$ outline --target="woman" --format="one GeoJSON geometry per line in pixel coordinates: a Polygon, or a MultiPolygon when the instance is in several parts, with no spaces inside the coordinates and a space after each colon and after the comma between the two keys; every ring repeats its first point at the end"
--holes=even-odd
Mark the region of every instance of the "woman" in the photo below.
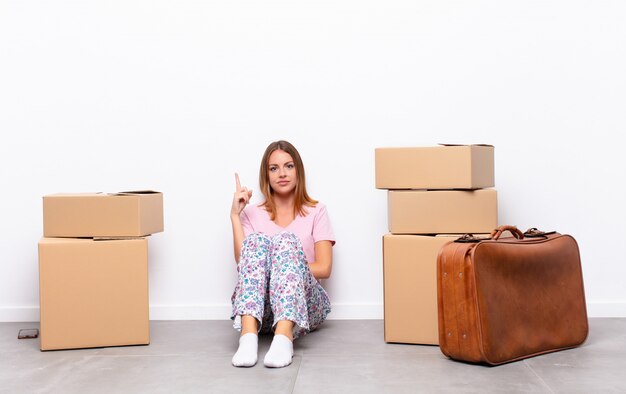
{"type": "Polygon", "coordinates": [[[231,212],[235,259],[237,263],[238,281],[232,298],[233,310],[231,318],[241,317],[241,336],[239,340],[239,347],[232,360],[233,365],[239,367],[249,367],[257,364],[258,332],[274,332],[272,343],[264,359],[265,367],[284,367],[291,363],[293,355],[293,339],[303,335],[315,329],[323,322],[330,311],[330,303],[326,292],[319,283],[317,279],[329,278],[332,267],[332,249],[335,239],[325,206],[311,198],[306,191],[304,167],[299,153],[291,143],[281,140],[270,144],[263,155],[259,176],[260,189],[265,199],[261,204],[247,206],[253,192],[241,186],[236,173],[236,185],[231,212]]]}

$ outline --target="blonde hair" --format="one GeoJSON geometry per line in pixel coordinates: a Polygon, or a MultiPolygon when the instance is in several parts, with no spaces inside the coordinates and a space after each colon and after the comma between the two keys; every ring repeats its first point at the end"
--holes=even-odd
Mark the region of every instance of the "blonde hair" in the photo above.
{"type": "Polygon", "coordinates": [[[270,215],[272,221],[276,219],[276,208],[274,200],[274,191],[271,187],[269,181],[269,158],[272,153],[277,150],[281,150],[289,154],[293,158],[296,170],[297,180],[296,186],[294,192],[295,196],[294,207],[294,217],[297,215],[306,216],[308,212],[305,207],[314,207],[318,202],[309,196],[306,190],[305,172],[302,160],[296,148],[290,143],[283,140],[279,140],[269,144],[263,155],[260,167],[259,176],[259,183],[261,191],[265,198],[265,202],[259,205],[265,208],[270,215]]]}

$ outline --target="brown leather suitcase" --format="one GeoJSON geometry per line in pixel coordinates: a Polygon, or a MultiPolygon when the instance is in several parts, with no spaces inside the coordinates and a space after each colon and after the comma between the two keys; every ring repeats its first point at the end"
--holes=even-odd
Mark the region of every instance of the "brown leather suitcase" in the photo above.
{"type": "Polygon", "coordinates": [[[581,345],[588,335],[588,324],[579,251],[574,237],[553,232],[547,234],[532,228],[524,234],[514,226],[501,226],[492,233],[490,238],[478,239],[468,234],[443,246],[438,254],[438,300],[439,340],[441,351],[452,359],[469,362],[496,365],[581,345]],[[505,230],[511,232],[513,236],[499,238],[505,230]]]}

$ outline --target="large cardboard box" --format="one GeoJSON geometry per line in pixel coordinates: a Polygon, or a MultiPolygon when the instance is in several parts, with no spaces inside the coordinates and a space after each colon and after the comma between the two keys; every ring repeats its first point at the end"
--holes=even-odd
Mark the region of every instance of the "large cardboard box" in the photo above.
{"type": "Polygon", "coordinates": [[[445,244],[456,239],[458,235],[438,236],[396,235],[388,234],[383,236],[384,290],[384,334],[385,342],[438,345],[437,288],[436,278],[437,274],[436,262],[439,249],[445,244]]]}
{"type": "Polygon", "coordinates": [[[489,145],[443,145],[434,147],[376,148],[375,154],[376,188],[381,189],[474,189],[494,187],[494,147],[489,145]]]}
{"type": "Polygon", "coordinates": [[[147,238],[120,240],[104,240],[61,238],[42,238],[39,243],[40,303],[40,348],[44,350],[149,344],[148,263],[147,238]]]}
{"type": "Polygon", "coordinates": [[[488,233],[497,227],[497,192],[493,189],[481,189],[472,191],[452,190],[433,191],[415,190],[388,191],[388,219],[389,231],[394,234],[431,234],[454,233],[488,233]]]}
{"type": "Polygon", "coordinates": [[[161,192],[147,191],[136,191],[111,194],[103,193],[80,193],[47,195],[43,197],[44,237],[110,237],[143,236],[163,231],[163,196],[161,192]]]}

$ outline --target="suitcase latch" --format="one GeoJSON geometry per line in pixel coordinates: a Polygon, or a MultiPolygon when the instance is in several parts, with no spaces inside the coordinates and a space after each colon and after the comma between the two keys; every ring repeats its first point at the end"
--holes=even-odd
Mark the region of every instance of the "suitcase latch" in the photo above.
{"type": "Polygon", "coordinates": [[[465,243],[476,243],[489,238],[481,238],[468,233],[469,234],[465,234],[454,241],[454,242],[465,243]]]}
{"type": "Polygon", "coordinates": [[[532,238],[534,237],[538,238],[539,237],[548,237],[546,236],[552,234],[556,233],[556,231],[552,231],[546,232],[539,230],[536,228],[531,228],[524,232],[524,237],[532,238]]]}

